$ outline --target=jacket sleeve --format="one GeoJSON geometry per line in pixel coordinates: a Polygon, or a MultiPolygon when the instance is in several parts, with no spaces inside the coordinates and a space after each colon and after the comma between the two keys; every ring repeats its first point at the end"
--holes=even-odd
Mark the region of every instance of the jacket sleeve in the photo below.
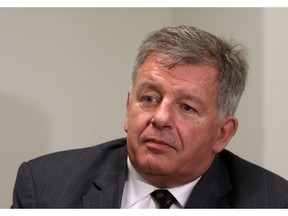
{"type": "Polygon", "coordinates": [[[13,195],[13,203],[11,207],[12,208],[36,208],[37,206],[35,190],[33,178],[29,167],[27,163],[25,162],[23,163],[22,163],[18,170],[18,171],[14,188],[13,195]]]}

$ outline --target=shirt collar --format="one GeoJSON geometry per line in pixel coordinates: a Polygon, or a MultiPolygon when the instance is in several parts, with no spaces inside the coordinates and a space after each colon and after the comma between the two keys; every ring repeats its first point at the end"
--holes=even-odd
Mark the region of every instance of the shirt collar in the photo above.
{"type": "MultiPolygon", "coordinates": [[[[129,192],[129,196],[127,197],[126,198],[126,202],[125,206],[128,207],[148,196],[150,196],[150,193],[159,188],[157,188],[147,183],[145,179],[141,176],[138,173],[134,168],[130,161],[129,156],[127,160],[128,168],[128,176],[126,184],[126,186],[129,192]]],[[[167,188],[174,196],[182,207],[184,207],[189,197],[189,196],[197,183],[200,179],[202,177],[199,177],[199,178],[187,184],[178,187],[172,188],[167,188]]]]}

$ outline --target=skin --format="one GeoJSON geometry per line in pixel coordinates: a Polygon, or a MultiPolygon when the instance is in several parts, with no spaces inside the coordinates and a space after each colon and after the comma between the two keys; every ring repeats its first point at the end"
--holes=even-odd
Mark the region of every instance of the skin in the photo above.
{"type": "Polygon", "coordinates": [[[137,171],[146,181],[155,186],[161,188],[168,188],[180,186],[193,181],[205,173],[210,166],[215,155],[224,149],[237,130],[238,120],[233,116],[228,116],[221,122],[218,121],[219,110],[216,104],[218,84],[217,77],[218,70],[206,65],[179,65],[172,68],[163,68],[157,60],[157,56],[151,54],[140,68],[135,84],[129,94],[127,102],[127,110],[124,128],[127,133],[127,138],[128,154],[132,164],[137,171]]]}

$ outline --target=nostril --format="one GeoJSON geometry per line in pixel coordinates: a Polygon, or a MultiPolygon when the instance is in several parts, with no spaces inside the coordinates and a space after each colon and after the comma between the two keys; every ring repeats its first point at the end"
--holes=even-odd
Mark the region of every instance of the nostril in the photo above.
{"type": "Polygon", "coordinates": [[[151,123],[153,127],[158,128],[157,125],[155,118],[156,117],[152,118],[151,123]]]}
{"type": "Polygon", "coordinates": [[[165,128],[169,128],[170,127],[169,122],[165,120],[165,121],[162,120],[155,117],[151,119],[151,123],[153,127],[161,130],[165,128]]]}
{"type": "Polygon", "coordinates": [[[157,124],[155,122],[151,122],[153,127],[156,128],[158,128],[157,124]]]}

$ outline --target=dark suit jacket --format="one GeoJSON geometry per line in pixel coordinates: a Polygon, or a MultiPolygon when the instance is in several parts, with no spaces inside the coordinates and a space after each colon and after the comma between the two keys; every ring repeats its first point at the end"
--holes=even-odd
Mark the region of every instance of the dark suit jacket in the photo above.
{"type": "MultiPolygon", "coordinates": [[[[127,156],[126,139],[119,139],[103,144],[87,148],[56,153],[48,155],[23,163],[19,169],[14,189],[12,209],[21,207],[28,208],[120,208],[122,195],[127,169],[127,156]]],[[[196,185],[185,207],[188,208],[281,208],[288,207],[288,182],[284,179],[270,172],[248,162],[240,158],[226,150],[225,150],[215,157],[212,165],[196,185]]]]}

